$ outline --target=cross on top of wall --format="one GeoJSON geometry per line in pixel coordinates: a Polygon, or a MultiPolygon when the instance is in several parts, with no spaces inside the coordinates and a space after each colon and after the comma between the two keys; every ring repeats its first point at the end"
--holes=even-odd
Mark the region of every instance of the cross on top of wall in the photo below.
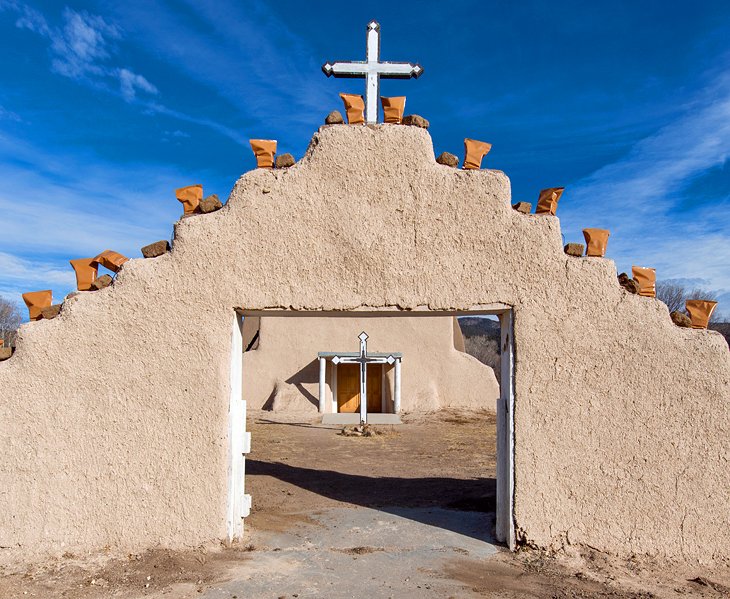
{"type": "Polygon", "coordinates": [[[323,72],[329,77],[333,75],[337,78],[366,78],[365,103],[365,119],[367,123],[377,123],[379,91],[379,78],[391,78],[404,79],[417,78],[425,71],[419,63],[397,62],[380,62],[380,26],[375,20],[367,24],[367,46],[366,61],[338,61],[333,63],[327,62],[322,66],[323,72]]]}

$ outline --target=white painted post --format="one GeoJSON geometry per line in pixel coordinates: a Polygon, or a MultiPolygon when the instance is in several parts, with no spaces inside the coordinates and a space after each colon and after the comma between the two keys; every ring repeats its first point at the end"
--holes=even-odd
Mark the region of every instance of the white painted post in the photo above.
{"type": "Polygon", "coordinates": [[[358,337],[360,341],[360,356],[358,361],[360,370],[360,408],[361,424],[367,423],[367,343],[368,335],[364,330],[358,337]]]}
{"type": "MultiPolygon", "coordinates": [[[[365,114],[366,123],[376,124],[377,119],[379,96],[379,81],[380,75],[378,71],[370,67],[366,75],[365,114]]],[[[370,22],[367,28],[367,59],[368,67],[375,65],[379,66],[380,42],[380,34],[379,25],[374,22],[370,22]]]]}
{"type": "Polygon", "coordinates": [[[516,544],[513,512],[514,490],[514,391],[513,312],[509,310],[499,314],[501,329],[501,361],[500,394],[497,406],[497,492],[496,535],[498,540],[506,543],[511,550],[515,549],[516,544]]]}
{"type": "Polygon", "coordinates": [[[400,413],[401,407],[401,358],[397,358],[395,362],[394,383],[394,413],[396,414],[400,413]]]}
{"type": "Polygon", "coordinates": [[[338,393],[337,383],[338,365],[333,362],[332,367],[332,382],[331,386],[332,392],[332,402],[331,413],[338,413],[337,393],[338,393]]]}
{"type": "Polygon", "coordinates": [[[367,380],[366,367],[365,363],[360,365],[361,372],[360,391],[360,411],[361,423],[367,423],[367,380]],[[366,370],[365,371],[364,375],[361,371],[366,370]]]}
{"type": "Polygon", "coordinates": [[[319,360],[319,413],[325,413],[326,393],[326,360],[324,357],[320,357],[319,360]]]}
{"type": "Polygon", "coordinates": [[[245,488],[245,455],[250,449],[250,434],[246,432],[246,405],[242,395],[243,343],[242,326],[243,318],[234,312],[232,329],[229,385],[230,389],[229,406],[229,454],[227,516],[227,533],[229,542],[242,537],[243,533],[243,518],[248,515],[250,507],[250,496],[244,494],[245,488]]]}

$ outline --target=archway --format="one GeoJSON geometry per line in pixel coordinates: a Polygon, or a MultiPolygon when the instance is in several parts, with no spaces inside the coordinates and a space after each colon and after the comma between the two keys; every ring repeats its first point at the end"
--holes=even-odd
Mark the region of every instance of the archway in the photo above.
{"type": "MultiPolygon", "coordinates": [[[[246,400],[243,389],[243,381],[246,374],[244,363],[246,340],[252,333],[246,331],[246,319],[258,319],[269,316],[349,318],[410,318],[476,316],[494,315],[498,317],[500,328],[500,376],[499,397],[496,403],[497,433],[495,538],[513,550],[516,546],[514,515],[514,334],[514,309],[505,305],[493,305],[467,311],[413,311],[405,312],[393,310],[333,312],[301,312],[277,310],[253,311],[237,309],[233,319],[231,345],[231,380],[229,440],[230,459],[227,527],[229,539],[240,538],[244,532],[243,520],[250,514],[251,498],[245,491],[245,457],[251,447],[251,433],[246,430],[246,400]]],[[[322,376],[320,376],[320,394],[322,390],[322,376]]]]}

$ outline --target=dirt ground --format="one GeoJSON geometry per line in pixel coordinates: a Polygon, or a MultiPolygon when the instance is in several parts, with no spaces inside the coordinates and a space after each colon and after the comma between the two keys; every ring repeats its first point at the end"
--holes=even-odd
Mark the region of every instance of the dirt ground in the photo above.
{"type": "Polygon", "coordinates": [[[488,413],[452,412],[407,419],[405,425],[377,428],[373,436],[344,436],[338,427],[325,426],[306,418],[275,416],[265,411],[248,414],[253,448],[247,460],[247,492],[253,496],[252,515],[246,519],[246,540],[230,547],[210,545],[184,552],[155,549],[139,555],[118,556],[103,553],[91,556],[64,555],[58,559],[19,570],[8,567],[0,570],[0,598],[31,597],[61,597],[72,599],[119,597],[238,599],[253,597],[378,597],[625,598],[730,597],[730,567],[705,568],[656,563],[644,558],[618,559],[584,547],[553,554],[527,549],[514,553],[494,545],[491,529],[495,502],[495,419],[488,413]],[[349,536],[354,532],[369,543],[351,544],[349,536]],[[388,543],[377,543],[381,529],[385,538],[389,530],[388,543]],[[366,530],[375,520],[380,529],[366,530]],[[432,545],[425,553],[419,545],[432,545]]]}

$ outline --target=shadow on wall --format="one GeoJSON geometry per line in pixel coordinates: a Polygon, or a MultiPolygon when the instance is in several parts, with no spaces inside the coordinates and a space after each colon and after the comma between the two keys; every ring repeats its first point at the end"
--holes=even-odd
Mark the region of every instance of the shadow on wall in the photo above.
{"type": "MultiPolygon", "coordinates": [[[[312,406],[318,409],[319,405],[319,399],[305,388],[305,384],[319,384],[319,363],[318,359],[314,359],[301,369],[285,381],[286,384],[293,385],[306,400],[310,402],[312,406]]],[[[271,411],[275,409],[275,401],[278,395],[282,390],[276,385],[263,406],[262,409],[271,411]]]]}
{"type": "Polygon", "coordinates": [[[496,507],[496,478],[485,478],[473,480],[434,477],[422,478],[371,477],[326,470],[304,468],[282,463],[246,459],[246,476],[270,476],[328,498],[343,502],[376,509],[444,529],[492,543],[496,543],[490,528],[475,535],[465,518],[464,527],[459,525],[459,518],[445,520],[438,512],[433,514],[423,510],[412,511],[406,508],[428,507],[494,514],[496,507]]]}

